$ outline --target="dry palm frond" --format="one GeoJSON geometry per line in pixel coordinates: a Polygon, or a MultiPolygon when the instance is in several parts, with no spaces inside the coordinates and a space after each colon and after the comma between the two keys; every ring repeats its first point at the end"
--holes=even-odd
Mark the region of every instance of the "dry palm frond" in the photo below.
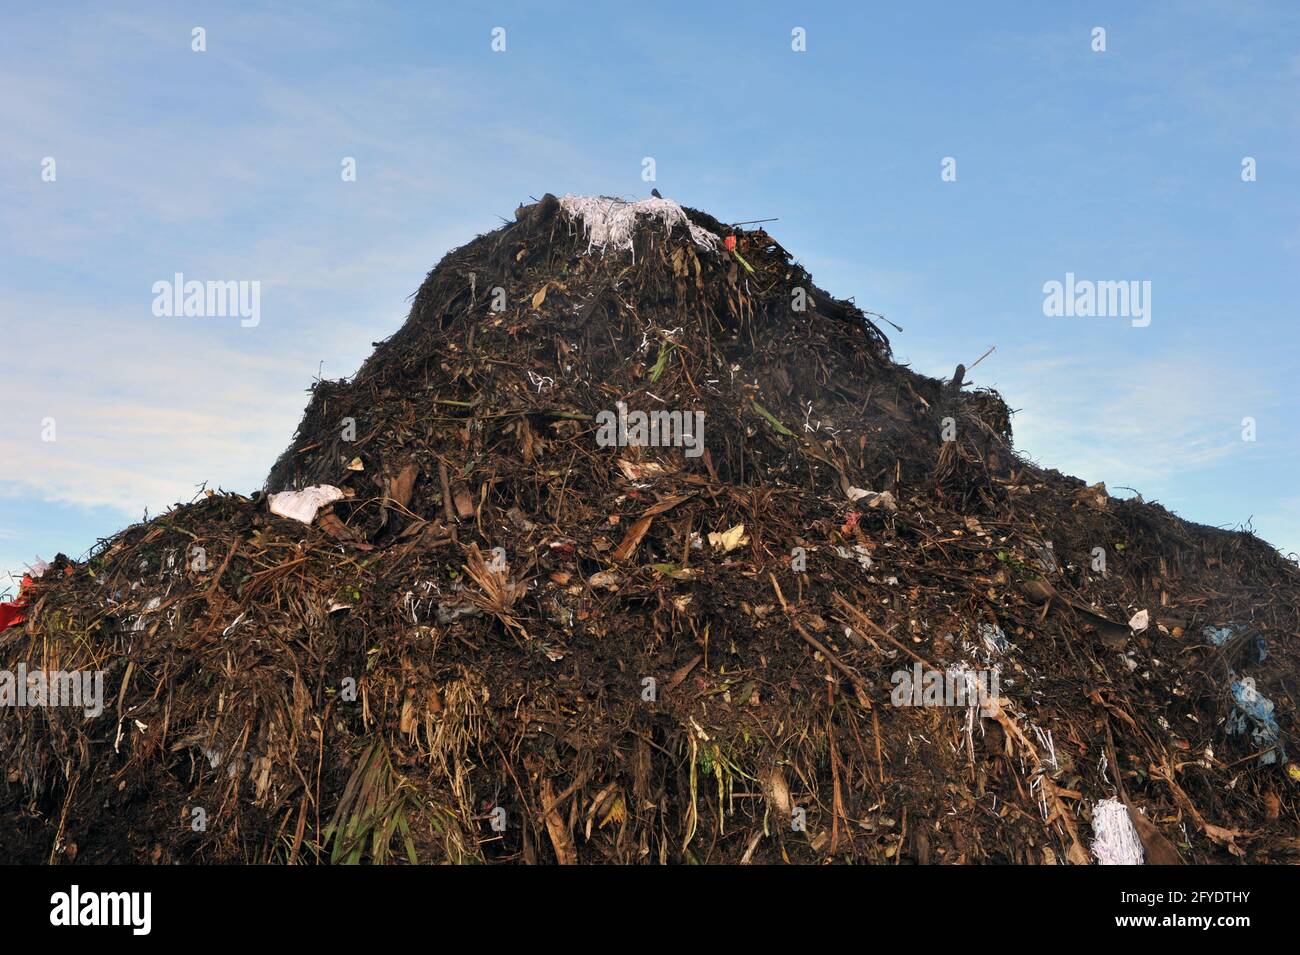
{"type": "Polygon", "coordinates": [[[528,633],[513,614],[512,609],[525,588],[523,584],[510,581],[508,570],[493,570],[484,560],[476,544],[471,544],[467,552],[467,562],[463,568],[482,591],[478,594],[470,594],[469,599],[477,606],[497,617],[507,629],[527,639],[528,633]]]}

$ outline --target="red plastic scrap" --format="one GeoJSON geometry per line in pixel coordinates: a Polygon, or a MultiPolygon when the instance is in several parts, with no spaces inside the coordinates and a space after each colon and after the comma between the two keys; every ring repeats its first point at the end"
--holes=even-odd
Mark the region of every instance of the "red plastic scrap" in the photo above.
{"type": "Polygon", "coordinates": [[[0,602],[0,631],[21,623],[26,619],[25,611],[25,601],[0,602]]]}
{"type": "Polygon", "coordinates": [[[27,603],[22,594],[33,584],[30,576],[25,574],[22,579],[18,598],[12,601],[0,602],[0,631],[21,623],[27,619],[26,608],[27,603]]]}

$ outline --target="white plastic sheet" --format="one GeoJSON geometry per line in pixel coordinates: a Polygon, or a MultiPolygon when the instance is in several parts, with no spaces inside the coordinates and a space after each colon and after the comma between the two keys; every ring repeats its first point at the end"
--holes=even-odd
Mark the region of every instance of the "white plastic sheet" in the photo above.
{"type": "Polygon", "coordinates": [[[329,485],[316,485],[299,490],[274,493],[269,498],[269,506],[272,513],[308,524],[311,524],[320,508],[345,497],[344,492],[337,487],[329,485]]]}

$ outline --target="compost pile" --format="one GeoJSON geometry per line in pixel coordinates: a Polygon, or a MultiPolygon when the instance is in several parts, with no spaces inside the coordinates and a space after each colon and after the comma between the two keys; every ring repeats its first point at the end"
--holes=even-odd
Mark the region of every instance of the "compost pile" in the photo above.
{"type": "Polygon", "coordinates": [[[822,291],[766,230],[733,228],[665,199],[639,202],[547,196],[518,210],[515,221],[448,254],[421,285],[407,321],[350,380],[317,382],[298,433],[257,495],[211,493],[103,542],[83,563],[60,557],[26,592],[28,620],[0,635],[0,668],[104,672],[104,712],[92,718],[71,707],[13,707],[0,718],[0,838],[9,860],[72,862],[1086,863],[1106,853],[1098,808],[1122,799],[1148,862],[1294,862],[1300,852],[1300,775],[1294,765],[1300,572],[1253,534],[1212,529],[1035,465],[1012,451],[1009,411],[996,393],[919,375],[892,361],[889,340],[869,314],[822,291]],[[993,697],[947,706],[897,692],[901,674],[997,675],[993,697]],[[335,500],[300,520],[271,513],[272,494],[333,487],[335,500]]]}

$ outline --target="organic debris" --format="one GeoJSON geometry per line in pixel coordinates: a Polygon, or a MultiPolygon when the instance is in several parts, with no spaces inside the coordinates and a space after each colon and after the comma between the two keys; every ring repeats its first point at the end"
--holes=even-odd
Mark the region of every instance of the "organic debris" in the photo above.
{"type": "Polygon", "coordinates": [[[71,707],[17,706],[0,721],[6,859],[63,862],[665,862],[1087,863],[1090,845],[1110,861],[1136,859],[1135,831],[1149,860],[1294,862],[1300,845],[1300,789],[1282,741],[1295,730],[1300,571],[1255,536],[1203,527],[1022,460],[1012,451],[1009,410],[995,393],[927,378],[891,361],[888,339],[863,310],[825,294],[764,229],[739,230],[664,199],[639,203],[547,196],[502,228],[448,254],[420,287],[407,322],[348,381],[318,382],[296,437],[258,495],[212,494],[117,534],[81,563],[61,558],[23,593],[29,618],[0,635],[0,668],[103,672],[107,698],[99,717],[71,707]],[[273,514],[269,495],[338,488],[297,520],[273,514]],[[1229,624],[1252,636],[1211,641],[1195,636],[1229,624]]]}

